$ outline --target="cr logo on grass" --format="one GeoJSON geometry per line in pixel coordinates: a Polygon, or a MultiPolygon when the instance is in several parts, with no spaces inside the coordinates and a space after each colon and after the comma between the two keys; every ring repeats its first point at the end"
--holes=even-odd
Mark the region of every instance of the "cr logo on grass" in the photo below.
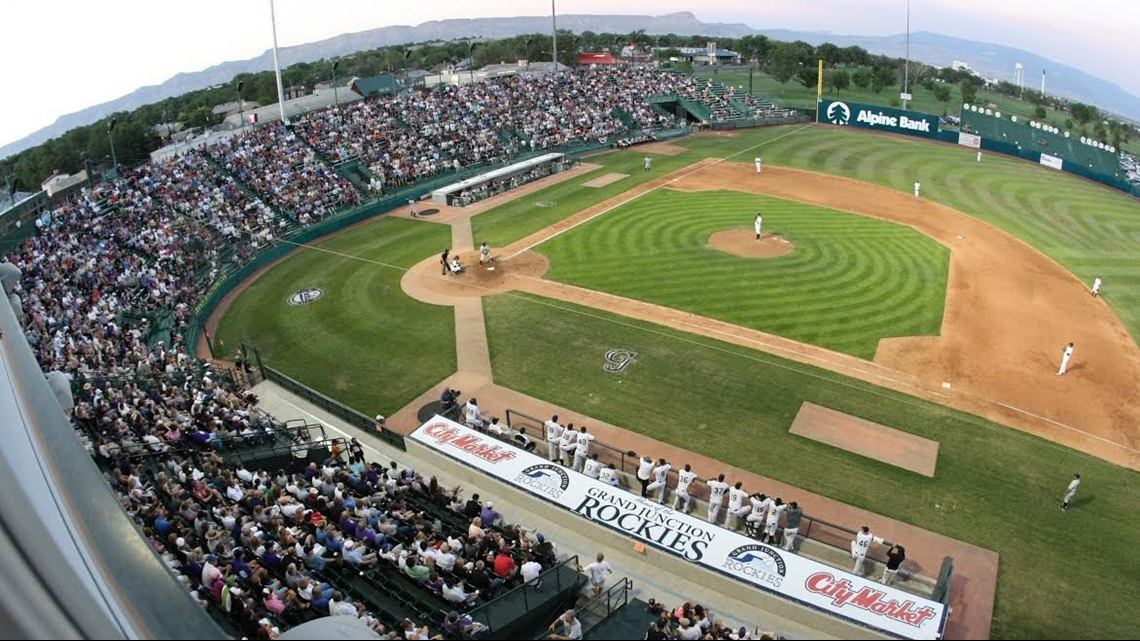
{"type": "Polygon", "coordinates": [[[605,358],[607,362],[603,367],[604,371],[614,373],[623,371],[626,367],[635,362],[637,354],[635,352],[625,349],[610,349],[605,354],[605,358]]]}
{"type": "Polygon", "coordinates": [[[325,294],[325,290],[321,288],[307,288],[294,292],[287,300],[290,305],[304,305],[312,302],[325,294]]]}

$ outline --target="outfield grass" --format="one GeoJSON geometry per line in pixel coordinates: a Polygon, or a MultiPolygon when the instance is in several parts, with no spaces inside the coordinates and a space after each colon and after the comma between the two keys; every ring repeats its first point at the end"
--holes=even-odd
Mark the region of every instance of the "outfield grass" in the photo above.
{"type": "MultiPolygon", "coordinates": [[[[859,507],[994,550],[1002,556],[992,636],[999,638],[1132,638],[1135,632],[1134,606],[1140,596],[1138,550],[1140,535],[1135,509],[1140,503],[1140,475],[994,423],[835,374],[728,344],[597,311],[529,296],[499,295],[485,300],[489,344],[497,383],[702,454],[859,507]],[[803,401],[814,402],[940,442],[937,476],[929,478],[787,433],[793,419],[803,401]],[[604,351],[616,346],[638,352],[637,362],[618,376],[601,372],[604,351]],[[1057,510],[1060,497],[1074,470],[1081,470],[1085,481],[1077,502],[1067,514],[1057,510]]],[[[697,470],[707,476],[716,470],[697,470]]]]}
{"type": "Polygon", "coordinates": [[[579,226],[535,248],[552,262],[547,278],[700,314],[869,359],[873,358],[880,338],[896,336],[937,335],[941,327],[950,250],[909,227],[801,203],[729,191],[686,193],[660,189],[579,226]],[[740,228],[751,234],[755,212],[764,212],[764,229],[790,240],[795,251],[783,257],[760,260],[731,255],[706,247],[711,233],[740,228]]]}
{"type": "Polygon", "coordinates": [[[304,248],[263,275],[235,300],[219,325],[214,348],[222,355],[235,351],[240,340],[257,346],[265,363],[302,382],[367,414],[395,412],[456,369],[453,309],[418,302],[404,294],[399,285],[403,270],[351,258],[355,256],[407,269],[450,243],[450,230],[442,225],[389,218],[345,232],[319,245],[321,249],[348,254],[344,256],[304,248]],[[311,304],[300,306],[288,305],[287,298],[295,291],[309,287],[325,288],[326,294],[311,304]]]}

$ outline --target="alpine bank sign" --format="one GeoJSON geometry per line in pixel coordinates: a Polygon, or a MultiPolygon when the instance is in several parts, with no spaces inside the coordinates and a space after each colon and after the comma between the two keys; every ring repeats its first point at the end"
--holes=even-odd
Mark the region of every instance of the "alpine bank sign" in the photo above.
{"type": "Polygon", "coordinates": [[[939,131],[939,121],[937,116],[922,113],[832,100],[824,99],[819,102],[817,114],[817,122],[841,126],[851,126],[895,133],[935,138],[939,131]]]}

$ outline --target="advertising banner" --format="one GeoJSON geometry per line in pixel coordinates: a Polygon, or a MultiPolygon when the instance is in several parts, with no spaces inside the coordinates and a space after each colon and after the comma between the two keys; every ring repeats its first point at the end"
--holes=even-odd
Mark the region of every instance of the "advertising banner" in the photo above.
{"type": "Polygon", "coordinates": [[[977,149],[981,148],[982,137],[977,135],[961,132],[958,133],[958,144],[964,146],[977,149]]]}
{"type": "Polygon", "coordinates": [[[1063,159],[1044,153],[1040,154],[1040,164],[1058,170],[1062,170],[1063,166],[1063,159]]]}
{"type": "Polygon", "coordinates": [[[939,118],[934,115],[917,112],[825,99],[821,99],[818,104],[817,121],[824,124],[859,127],[880,131],[932,138],[936,138],[939,131],[939,118]]]}
{"type": "Polygon", "coordinates": [[[618,531],[654,547],[760,589],[895,636],[913,639],[939,639],[948,613],[943,605],[802,557],[659,504],[571,470],[437,415],[409,435],[410,439],[593,522],[618,531]]]}

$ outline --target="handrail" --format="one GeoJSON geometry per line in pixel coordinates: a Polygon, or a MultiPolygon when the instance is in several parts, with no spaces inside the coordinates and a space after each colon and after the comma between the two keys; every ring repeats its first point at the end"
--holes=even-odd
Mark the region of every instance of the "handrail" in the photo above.
{"type": "MultiPolygon", "coordinates": [[[[613,462],[618,471],[635,476],[640,457],[636,451],[622,451],[595,438],[591,444],[591,451],[599,454],[598,459],[604,462],[613,462]]],[[[810,538],[823,544],[842,549],[845,544],[839,545],[811,536],[813,526],[832,528],[854,537],[858,530],[811,516],[805,512],[799,532],[805,539],[810,538]]],[[[507,427],[516,430],[512,418],[517,417],[533,423],[536,428],[533,433],[532,441],[547,443],[544,420],[507,407],[505,411],[507,427]]],[[[688,493],[696,500],[707,500],[708,494],[707,479],[697,477],[689,487],[688,493]]],[[[669,474],[669,487],[676,487],[678,469],[672,469],[669,474]]],[[[507,439],[499,439],[518,448],[520,443],[507,439]]],[[[882,563],[886,561],[869,553],[868,558],[882,563]]]]}
{"type": "MultiPolygon", "coordinates": [[[[467,613],[471,619],[487,626],[489,633],[494,634],[494,618],[489,615],[490,611],[501,603],[510,603],[516,593],[523,595],[524,612],[530,612],[529,595],[530,591],[534,589],[534,585],[540,582],[545,583],[553,579],[557,593],[563,590],[560,570],[572,564],[574,568],[579,567],[578,556],[575,555],[564,560],[544,571],[534,580],[517,586],[474,608],[467,613]]],[[[576,574],[578,587],[586,580],[580,574],[576,574]]],[[[512,609],[516,609],[517,605],[511,604],[512,609]]]]}
{"type": "MultiPolygon", "coordinates": [[[[623,577],[617,582],[600,595],[592,598],[582,605],[575,607],[576,616],[581,623],[585,618],[588,622],[582,628],[583,636],[609,619],[609,617],[628,604],[630,593],[633,589],[633,581],[627,577],[623,577]],[[605,607],[605,615],[595,621],[589,621],[592,617],[587,616],[604,605],[605,607]],[[615,592],[621,592],[615,599],[615,592]]],[[[548,628],[538,639],[548,639],[551,632],[548,628]]]]}

